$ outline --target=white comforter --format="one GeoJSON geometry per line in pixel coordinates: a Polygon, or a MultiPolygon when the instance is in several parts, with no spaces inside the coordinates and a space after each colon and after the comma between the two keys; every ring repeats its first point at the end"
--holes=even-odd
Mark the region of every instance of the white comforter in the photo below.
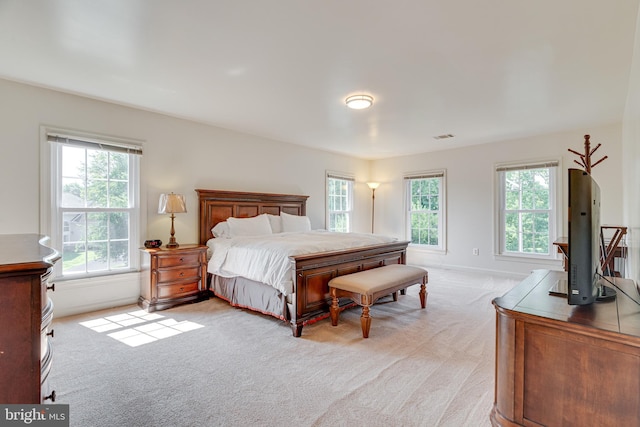
{"type": "Polygon", "coordinates": [[[208,240],[208,245],[211,253],[211,257],[208,264],[208,272],[214,274],[225,277],[242,276],[252,280],[265,283],[277,289],[285,295],[291,294],[293,290],[292,273],[292,263],[289,256],[336,250],[340,250],[393,242],[395,238],[370,234],[329,232],[324,230],[315,230],[307,232],[288,232],[256,237],[238,237],[227,239],[221,238],[208,240]]]}

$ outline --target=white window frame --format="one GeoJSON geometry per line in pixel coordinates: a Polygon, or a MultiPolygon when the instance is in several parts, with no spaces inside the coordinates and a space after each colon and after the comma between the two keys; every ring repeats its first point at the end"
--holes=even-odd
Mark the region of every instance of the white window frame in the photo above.
{"type": "Polygon", "coordinates": [[[557,253],[554,249],[553,242],[561,231],[562,216],[561,201],[562,196],[561,161],[557,159],[542,160],[513,163],[502,163],[495,166],[496,195],[495,200],[495,226],[494,249],[496,257],[503,257],[507,259],[521,259],[554,260],[558,258],[557,253]],[[506,195],[505,184],[505,172],[519,170],[538,169],[549,168],[549,210],[531,210],[530,212],[549,212],[549,241],[547,254],[537,254],[518,251],[506,251],[506,220],[505,199],[506,195]]]}
{"type": "Polygon", "coordinates": [[[353,232],[353,225],[354,189],[355,179],[352,175],[336,172],[326,172],[325,187],[326,195],[325,199],[326,203],[326,215],[325,222],[327,230],[332,231],[330,227],[331,222],[330,219],[332,214],[335,213],[346,215],[348,226],[346,232],[353,232]],[[340,180],[345,181],[347,187],[345,196],[347,200],[347,210],[330,210],[330,204],[329,199],[332,195],[330,192],[330,180],[340,180]]]}
{"type": "MultiPolygon", "coordinates": [[[[42,126],[41,131],[41,233],[49,236],[51,245],[62,254],[64,225],[62,224],[63,210],[60,206],[62,190],[61,167],[61,144],[55,141],[62,142],[65,138],[74,141],[78,144],[83,143],[91,144],[99,148],[100,144],[105,148],[112,147],[116,150],[129,152],[129,192],[131,205],[127,208],[117,209],[119,211],[127,211],[129,215],[129,264],[127,268],[63,275],[62,262],[57,262],[54,267],[53,274],[56,280],[72,280],[91,277],[128,273],[139,270],[140,264],[138,253],[140,242],[141,217],[140,184],[140,159],[142,152],[142,141],[110,137],[99,135],[42,126]]],[[[81,209],[88,212],[91,209],[81,209]]]]}
{"type": "Polygon", "coordinates": [[[411,247],[432,251],[446,253],[447,247],[447,215],[446,210],[447,202],[446,169],[434,170],[410,173],[404,174],[405,212],[405,240],[412,241],[411,218],[412,211],[411,194],[411,182],[415,180],[436,178],[440,179],[439,194],[438,221],[438,245],[427,245],[414,243],[410,243],[411,247]]]}

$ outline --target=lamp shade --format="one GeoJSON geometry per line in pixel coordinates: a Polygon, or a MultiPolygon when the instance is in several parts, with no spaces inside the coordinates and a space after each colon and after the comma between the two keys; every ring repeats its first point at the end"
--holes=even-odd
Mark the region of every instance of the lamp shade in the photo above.
{"type": "Polygon", "coordinates": [[[376,182],[367,182],[368,187],[373,190],[377,189],[379,187],[380,183],[376,182]]]}
{"type": "Polygon", "coordinates": [[[184,195],[176,194],[172,193],[166,194],[161,194],[159,199],[158,214],[175,213],[187,213],[186,205],[186,201],[184,195]]]}

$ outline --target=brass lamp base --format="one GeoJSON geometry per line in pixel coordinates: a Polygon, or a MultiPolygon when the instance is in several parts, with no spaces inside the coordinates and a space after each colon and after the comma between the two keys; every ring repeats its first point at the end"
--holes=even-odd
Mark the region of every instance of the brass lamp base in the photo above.
{"type": "Polygon", "coordinates": [[[168,243],[166,244],[166,248],[175,248],[179,247],[179,245],[176,240],[174,236],[175,232],[174,225],[174,220],[175,216],[172,212],[171,217],[171,222],[170,239],[168,243]]]}

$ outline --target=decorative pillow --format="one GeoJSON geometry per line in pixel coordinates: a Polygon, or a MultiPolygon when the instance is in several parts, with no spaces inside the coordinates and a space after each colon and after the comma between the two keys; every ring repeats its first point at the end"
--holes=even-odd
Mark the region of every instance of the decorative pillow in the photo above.
{"type": "Polygon", "coordinates": [[[258,236],[272,234],[271,226],[266,214],[262,214],[255,217],[247,218],[235,218],[231,217],[227,219],[230,229],[232,237],[245,236],[258,236]]]}
{"type": "Polygon", "coordinates": [[[231,233],[229,225],[226,221],[222,221],[217,224],[213,227],[211,231],[214,237],[219,238],[229,238],[231,237],[231,233]]]}
{"type": "Polygon", "coordinates": [[[281,233],[283,230],[282,225],[282,221],[281,217],[277,215],[267,214],[267,216],[269,220],[272,231],[272,233],[281,233]]]}
{"type": "Polygon", "coordinates": [[[301,216],[291,215],[283,212],[281,215],[282,223],[282,227],[284,232],[305,232],[311,230],[311,226],[309,218],[306,216],[301,216]]]}

